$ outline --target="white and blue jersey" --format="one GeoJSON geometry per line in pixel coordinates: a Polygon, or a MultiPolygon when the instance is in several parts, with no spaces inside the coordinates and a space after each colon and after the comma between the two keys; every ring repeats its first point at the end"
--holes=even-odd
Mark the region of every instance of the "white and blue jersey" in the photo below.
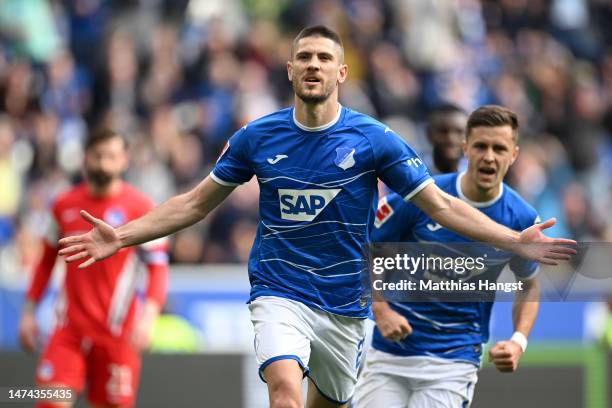
{"type": "MultiPolygon", "coordinates": [[[[449,302],[434,301],[430,302],[390,302],[391,308],[406,317],[413,329],[413,333],[401,342],[392,342],[384,338],[376,327],[373,334],[372,347],[376,349],[399,356],[428,356],[470,362],[479,366],[482,349],[482,344],[487,342],[489,337],[489,323],[493,302],[449,302]]],[[[372,242],[422,242],[465,243],[471,240],[442,227],[414,205],[406,202],[398,195],[392,193],[380,200],[372,238],[372,242]]],[[[520,231],[540,221],[536,211],[513,190],[503,183],[499,195],[489,202],[472,202],[461,193],[460,182],[463,172],[434,176],[435,183],[444,191],[467,202],[480,210],[493,220],[512,229],[520,231]]],[[[508,252],[495,249],[489,246],[479,245],[475,250],[487,257],[486,268],[479,271],[477,278],[493,282],[497,280],[504,267],[508,265],[518,279],[524,280],[535,276],[538,266],[536,262],[525,260],[508,252]]],[[[461,275],[463,281],[475,277],[472,271],[472,276],[461,275]]]]}
{"type": "Polygon", "coordinates": [[[284,109],[250,123],[232,136],[210,176],[219,184],[233,186],[246,182],[256,174],[260,189],[260,219],[248,266],[251,285],[251,300],[261,296],[285,297],[328,312],[351,317],[367,317],[369,304],[362,297],[361,265],[363,244],[369,241],[377,203],[377,177],[381,179],[394,191],[408,200],[432,181],[425,166],[413,150],[386,126],[366,115],[341,107],[333,123],[317,128],[305,128],[295,120],[293,108],[284,109]]]}

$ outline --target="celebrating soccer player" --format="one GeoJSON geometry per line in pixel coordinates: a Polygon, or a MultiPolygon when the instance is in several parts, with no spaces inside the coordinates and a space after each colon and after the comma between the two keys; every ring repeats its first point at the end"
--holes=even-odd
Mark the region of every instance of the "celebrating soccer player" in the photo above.
{"type": "Polygon", "coordinates": [[[364,320],[368,315],[369,303],[363,299],[360,274],[362,244],[368,241],[377,202],[377,176],[405,199],[413,201],[439,223],[476,240],[497,242],[530,258],[553,264],[573,251],[560,245],[571,241],[550,239],[542,234],[543,225],[537,225],[519,233],[497,224],[469,205],[437,188],[417,154],[386,125],[338,104],[338,87],[348,76],[341,39],[336,33],[324,26],[313,26],[302,30],[294,40],[287,72],[295,93],[294,105],[247,124],[232,136],[211,174],[191,191],[173,198],[139,219],[117,228],[84,213],[94,227],[89,233],[60,240],[67,262],[84,260],[80,267],[86,267],[115,253],[120,249],[167,235],[200,221],[239,185],[256,176],[260,187],[260,221],[248,266],[251,284],[250,310],[255,332],[255,350],[261,378],[267,382],[271,407],[302,407],[301,383],[305,375],[309,378],[308,407],[344,406],[353,394],[364,334],[364,320]],[[522,242],[544,242],[538,246],[516,245],[522,242]]]}
{"type": "MultiPolygon", "coordinates": [[[[492,302],[386,302],[382,300],[374,303],[372,307],[377,326],[374,330],[372,345],[367,354],[364,370],[360,378],[354,400],[355,408],[382,407],[394,408],[411,407],[457,407],[469,405],[472,399],[482,352],[482,345],[488,341],[492,302]]],[[[484,106],[471,113],[467,123],[467,133],[464,149],[469,164],[465,172],[434,176],[435,183],[447,194],[457,197],[481,211],[495,221],[513,229],[522,230],[540,222],[535,210],[514,191],[503,183],[503,178],[518,155],[518,123],[516,115],[507,109],[497,106],[484,106]]],[[[501,372],[512,372],[517,369],[519,360],[527,345],[527,338],[537,315],[539,294],[537,263],[491,249],[486,269],[478,272],[478,279],[495,282],[506,264],[523,283],[523,290],[516,292],[512,316],[515,332],[511,339],[497,343],[489,352],[490,359],[501,372]]],[[[371,239],[377,242],[425,242],[464,243],[470,240],[442,227],[426,213],[393,192],[379,202],[379,215],[371,239]]],[[[474,277],[465,274],[456,276],[464,281],[474,277]]]]}
{"type": "MultiPolygon", "coordinates": [[[[57,325],[38,363],[36,381],[40,386],[67,387],[78,393],[88,384],[88,399],[96,407],[132,407],[135,398],[140,366],[139,352],[148,346],[153,323],[165,298],[167,285],[167,258],[166,245],[163,240],[122,251],[87,270],[80,270],[73,264],[68,265],[57,303],[57,325]],[[139,254],[149,270],[148,285],[142,313],[138,313],[135,290],[139,254]]],[[[56,260],[58,239],[81,233],[89,228],[87,221],[100,219],[110,226],[117,227],[144,214],[154,206],[150,200],[121,180],[120,175],[126,169],[128,161],[126,141],[120,135],[110,130],[101,129],[90,134],[85,144],[84,175],[86,181],[60,196],[52,206],[52,223],[44,243],[44,254],[36,269],[29,288],[19,327],[20,342],[25,349],[32,351],[37,347],[38,332],[34,311],[49,281],[56,260]],[[89,220],[79,217],[79,209],[87,209],[89,220]]],[[[45,403],[37,406],[46,407],[67,406],[62,404],[45,403]]]]}

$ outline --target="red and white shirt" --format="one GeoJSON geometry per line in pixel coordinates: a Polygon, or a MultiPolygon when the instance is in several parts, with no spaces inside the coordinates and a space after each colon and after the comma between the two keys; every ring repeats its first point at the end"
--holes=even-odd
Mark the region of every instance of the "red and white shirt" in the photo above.
{"type": "MultiPolygon", "coordinates": [[[[135,294],[139,257],[146,265],[149,273],[146,297],[153,300],[161,306],[166,296],[168,264],[167,245],[165,238],[139,246],[122,249],[116,254],[81,270],[76,268],[83,261],[66,264],[66,273],[57,304],[58,324],[73,328],[94,341],[122,340],[130,334],[136,315],[137,304],[135,294]]],[[[29,300],[38,303],[49,281],[57,255],[59,238],[85,233],[92,228],[78,213],[81,209],[115,227],[119,226],[143,215],[154,207],[152,201],[125,182],[116,194],[99,198],[90,194],[86,184],[82,183],[57,198],[52,207],[52,224],[45,239],[43,256],[36,268],[26,296],[29,300]]]]}

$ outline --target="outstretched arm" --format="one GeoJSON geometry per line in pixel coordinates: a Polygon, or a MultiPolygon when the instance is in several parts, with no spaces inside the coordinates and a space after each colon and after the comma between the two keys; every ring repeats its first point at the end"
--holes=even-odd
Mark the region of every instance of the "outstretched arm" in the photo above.
{"type": "Polygon", "coordinates": [[[208,176],[197,186],[189,192],[176,196],[139,218],[118,228],[117,233],[123,247],[135,245],[150,241],[165,236],[170,235],[180,230],[192,225],[201,220],[233,191],[234,187],[228,187],[218,184],[208,176]]]}
{"type": "Polygon", "coordinates": [[[143,216],[120,227],[115,228],[81,210],[81,214],[94,228],[86,234],[64,238],[58,242],[64,248],[58,252],[63,256],[70,255],[65,260],[69,262],[89,258],[78,267],[83,269],[95,262],[106,258],[116,253],[119,249],[147,242],[176,232],[201,220],[233,191],[233,187],[222,186],[214,181],[208,176],[200,184],[190,191],[172,198],[143,216]]]}
{"type": "Polygon", "coordinates": [[[424,212],[441,225],[475,241],[484,242],[506,243],[507,242],[519,242],[520,237],[520,233],[510,229],[504,225],[498,224],[493,221],[483,213],[463,201],[444,192],[432,183],[426,187],[412,199],[413,203],[417,206],[424,212]]]}
{"type": "Polygon", "coordinates": [[[503,249],[510,250],[523,257],[549,265],[556,265],[558,260],[570,260],[570,255],[577,253],[574,249],[561,245],[566,244],[574,245],[576,241],[565,239],[555,239],[545,236],[541,231],[554,225],[556,220],[552,219],[540,224],[536,224],[520,233],[512,230],[493,221],[483,213],[461,200],[442,191],[434,184],[430,184],[412,198],[414,204],[436,221],[443,226],[475,241],[490,243],[503,249]]]}

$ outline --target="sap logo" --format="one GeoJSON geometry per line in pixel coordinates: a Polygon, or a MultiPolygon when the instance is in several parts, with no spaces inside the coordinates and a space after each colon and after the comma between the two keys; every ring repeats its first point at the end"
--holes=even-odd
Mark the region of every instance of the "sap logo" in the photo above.
{"type": "Polygon", "coordinates": [[[313,221],[321,212],[337,195],[342,189],[307,189],[303,190],[283,189],[278,189],[280,204],[281,218],[286,220],[299,221],[313,221]]]}
{"type": "Polygon", "coordinates": [[[413,165],[418,168],[421,165],[423,165],[423,163],[421,159],[417,158],[409,158],[406,163],[409,167],[413,166],[413,165]]]}

